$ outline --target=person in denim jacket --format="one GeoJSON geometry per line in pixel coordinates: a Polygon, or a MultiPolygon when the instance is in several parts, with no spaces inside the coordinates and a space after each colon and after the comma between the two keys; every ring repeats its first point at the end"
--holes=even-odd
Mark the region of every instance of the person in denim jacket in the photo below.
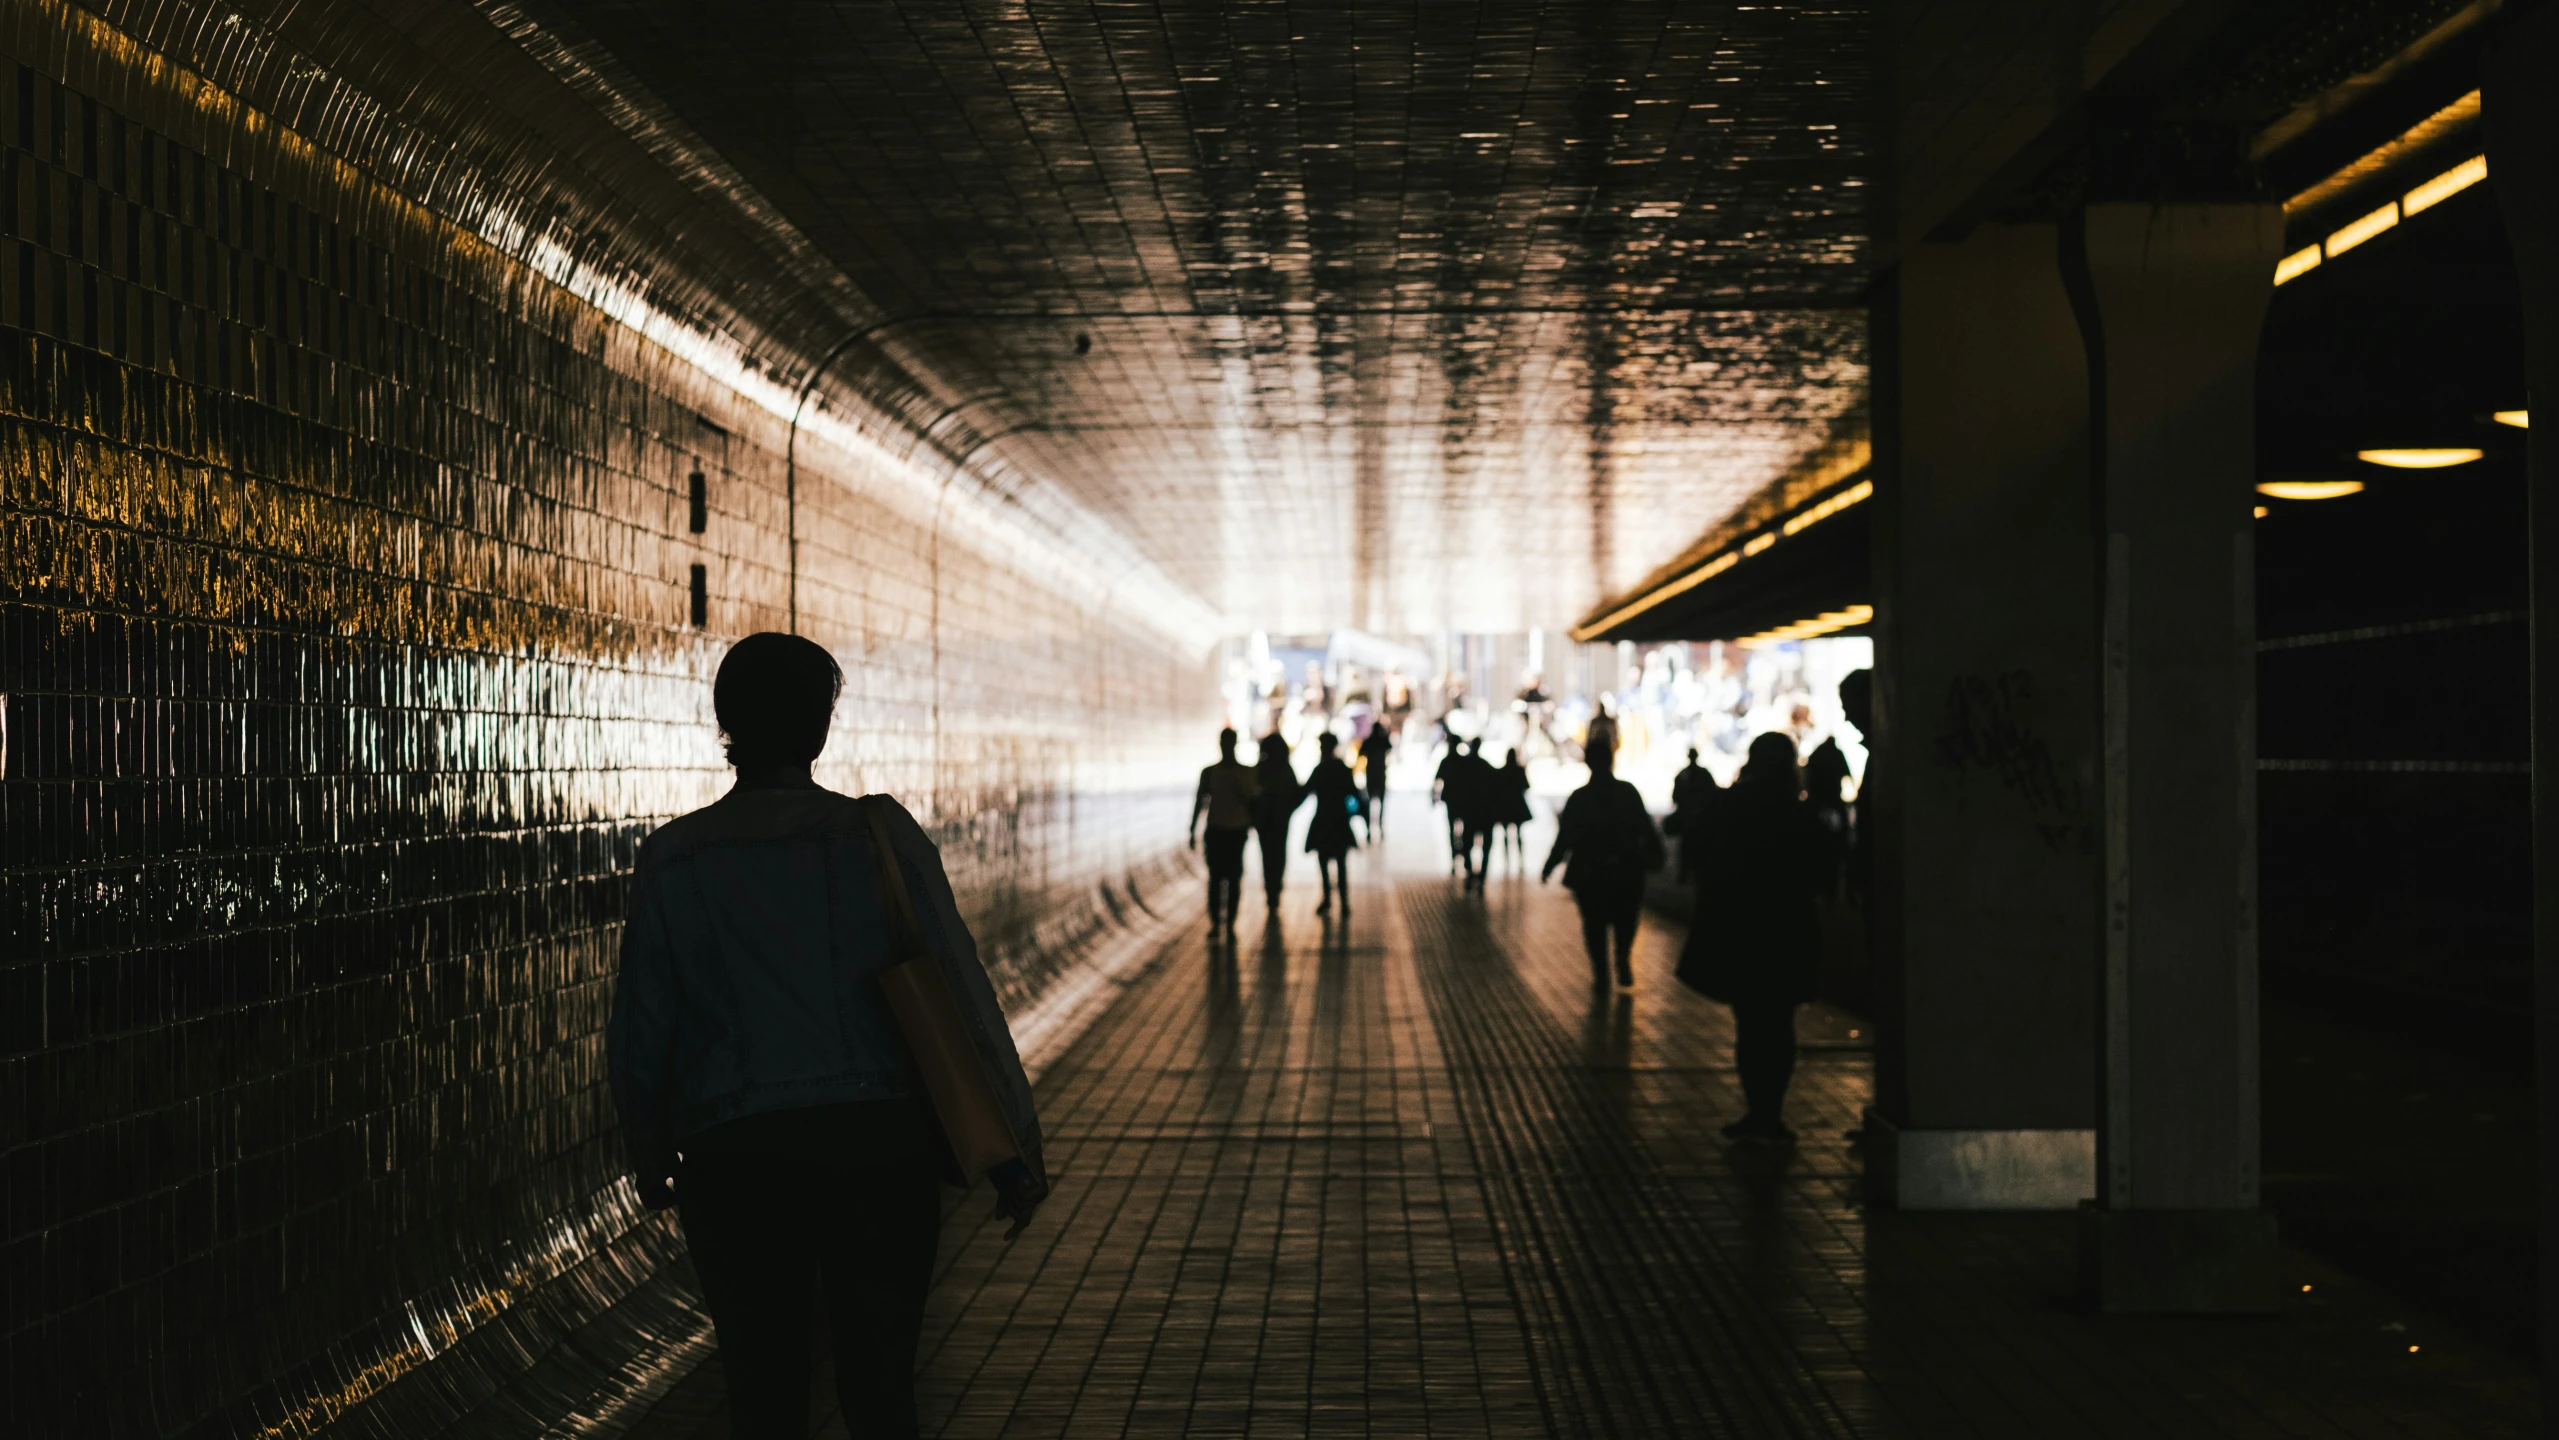
{"type": "MultiPolygon", "coordinates": [[[[893,960],[878,860],[859,801],[817,785],[810,766],[824,745],[843,676],[824,648],[797,636],[766,632],[739,640],[720,664],[713,701],[738,783],[722,800],[663,825],[642,845],[607,1039],[613,1092],[641,1198],[652,1207],[675,1205],[715,1324],[738,1437],[807,1435],[814,1292],[822,1278],[830,1317],[838,1394],[856,1434],[905,1437],[916,1434],[912,1373],[938,1236],[944,1155],[906,1045],[873,977],[893,960]]],[[[891,802],[889,836],[924,931],[1025,1154],[1037,1157],[1040,1134],[1028,1080],[933,843],[909,813],[891,802]]]]}

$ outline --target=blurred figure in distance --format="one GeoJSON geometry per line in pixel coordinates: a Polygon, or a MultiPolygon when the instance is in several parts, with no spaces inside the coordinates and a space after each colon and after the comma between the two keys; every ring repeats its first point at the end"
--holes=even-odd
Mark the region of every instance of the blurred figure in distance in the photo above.
{"type": "Polygon", "coordinates": [[[1253,803],[1253,826],[1258,836],[1268,911],[1274,915],[1279,911],[1288,855],[1287,845],[1293,813],[1306,795],[1295,774],[1287,743],[1279,733],[1266,734],[1259,743],[1259,762],[1254,771],[1258,792],[1253,803]]]}
{"type": "Polygon", "coordinates": [[[1350,909],[1346,856],[1355,843],[1351,822],[1360,802],[1356,782],[1348,766],[1336,754],[1340,737],[1328,730],[1318,737],[1319,760],[1308,778],[1306,789],[1315,804],[1304,849],[1316,855],[1324,894],[1317,913],[1330,914],[1338,886],[1342,914],[1347,917],[1350,909]]]}
{"type": "Polygon", "coordinates": [[[1581,913],[1582,931],[1596,986],[1609,984],[1612,944],[1617,984],[1632,986],[1631,954],[1642,907],[1646,875],[1664,863],[1662,840],[1635,786],[1613,776],[1613,750],[1597,745],[1589,749],[1590,780],[1568,798],[1559,816],[1557,838],[1541,872],[1541,883],[1560,866],[1581,913]]]}
{"type": "Polygon", "coordinates": [[[1208,868],[1208,916],[1210,931],[1232,935],[1240,901],[1244,846],[1253,822],[1253,805],[1258,789],[1254,772],[1237,760],[1238,733],[1230,727],[1219,731],[1220,760],[1201,771],[1190,823],[1189,845],[1201,850],[1201,821],[1206,820],[1207,837],[1204,857],[1208,868]]]}

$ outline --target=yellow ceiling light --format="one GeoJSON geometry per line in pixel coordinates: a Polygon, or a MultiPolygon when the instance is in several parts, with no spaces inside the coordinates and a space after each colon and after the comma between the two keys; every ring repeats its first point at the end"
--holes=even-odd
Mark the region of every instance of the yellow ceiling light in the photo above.
{"type": "Polygon", "coordinates": [[[2487,161],[2484,155],[2475,156],[2428,180],[2406,193],[2401,203],[2403,215],[2414,215],[2485,179],[2487,175],[2487,161]]]}
{"type": "Polygon", "coordinates": [[[2367,463],[2401,469],[2434,469],[2470,463],[2483,458],[2484,451],[2474,448],[2437,447],[2427,448],[2367,449],[2357,451],[2357,458],[2367,463]]]}
{"type": "Polygon", "coordinates": [[[1772,533],[1762,533],[1745,542],[1740,552],[1744,556],[1754,556],[1765,551],[1775,543],[1777,536],[1772,533]]]}
{"type": "Polygon", "coordinates": [[[2362,156],[2307,189],[2287,199],[2283,205],[2287,215],[2299,214],[2322,205],[2478,120],[2482,96],[2475,90],[2457,99],[2397,137],[2362,156]]]}
{"type": "Polygon", "coordinates": [[[2523,429],[2528,428],[2528,411],[2524,409],[2494,411],[2492,417],[2497,423],[2515,428],[2523,429]]]}
{"type": "Polygon", "coordinates": [[[1793,536],[1806,528],[1872,496],[1874,487],[1871,481],[1860,482],[1810,507],[1785,521],[1781,529],[1786,536],[1793,536]]]}
{"type": "Polygon", "coordinates": [[[2330,260],[2397,225],[2400,219],[2398,202],[2394,200],[2338,229],[2326,238],[2323,249],[2330,260]]]}
{"type": "Polygon", "coordinates": [[[1738,552],[1727,550],[1699,568],[1589,624],[1575,628],[1570,632],[1576,643],[1585,643],[1624,621],[1634,618],[1728,570],[1741,558],[1738,552]]]}
{"type": "Polygon", "coordinates": [[[1738,639],[1731,643],[1745,645],[1809,639],[1867,623],[1873,619],[1874,611],[1871,605],[1853,605],[1842,609],[1738,639]]]}
{"type": "MultiPolygon", "coordinates": [[[[2331,480],[2327,481],[2277,481],[2261,483],[2255,487],[2258,492],[2276,499],[2299,501],[2313,501],[2337,498],[2362,492],[2366,487],[2364,482],[2355,480],[2331,480]]],[[[2261,518],[2268,513],[2266,507],[2256,507],[2256,515],[2261,518]]]]}
{"type": "Polygon", "coordinates": [[[2284,257],[2279,261],[2274,273],[2274,285],[2281,286],[2317,267],[2323,259],[2321,245],[2314,243],[2284,257]]]}
{"type": "Polygon", "coordinates": [[[2271,513],[2269,507],[2262,505],[2254,506],[2252,512],[2253,518],[2262,519],[2268,517],[2271,513]]]}

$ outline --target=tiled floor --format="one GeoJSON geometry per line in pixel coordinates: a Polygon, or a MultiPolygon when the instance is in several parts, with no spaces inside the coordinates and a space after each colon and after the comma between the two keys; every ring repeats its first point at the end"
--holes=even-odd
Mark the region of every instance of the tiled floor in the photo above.
{"type": "MultiPolygon", "coordinates": [[[[1866,1046],[1853,1018],[1809,1008],[1791,1117],[1804,1142],[1790,1151],[1728,1144],[1715,1128],[1739,1112],[1726,1013],[1669,981],[1678,935],[1653,927],[1640,950],[1635,994],[1593,995],[1567,897],[1528,878],[1497,878],[1484,898],[1460,897],[1424,834],[1355,858],[1361,885],[1348,922],[1320,922],[1302,889],[1275,926],[1249,915],[1231,949],[1189,932],[1050,1069],[1040,1085],[1060,1191],[1035,1229],[1008,1247],[977,1196],[952,1213],[919,1383],[928,1431],[951,1436],[2525,1436],[2538,1416],[2531,1378],[2303,1260],[2289,1313],[2260,1321],[2134,1321],[2094,1316],[2073,1301],[2070,1216],[1867,1216],[1848,1131],[1868,1091],[1866,1046]]],[[[654,1440],[726,1434],[716,1364],[689,1376],[633,1433],[654,1440]]]]}

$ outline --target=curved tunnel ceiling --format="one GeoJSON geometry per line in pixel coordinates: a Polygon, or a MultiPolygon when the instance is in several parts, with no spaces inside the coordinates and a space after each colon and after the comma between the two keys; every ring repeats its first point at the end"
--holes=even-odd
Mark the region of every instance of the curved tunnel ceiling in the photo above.
{"type": "Polygon", "coordinates": [[[1495,630],[1564,623],[1637,580],[1860,415],[1864,375],[1863,13],[1857,9],[1581,1],[1384,7],[1184,0],[1141,6],[892,0],[563,0],[559,10],[713,147],[888,316],[875,343],[949,389],[945,403],[998,459],[1066,486],[1241,627],[1495,630]]]}

